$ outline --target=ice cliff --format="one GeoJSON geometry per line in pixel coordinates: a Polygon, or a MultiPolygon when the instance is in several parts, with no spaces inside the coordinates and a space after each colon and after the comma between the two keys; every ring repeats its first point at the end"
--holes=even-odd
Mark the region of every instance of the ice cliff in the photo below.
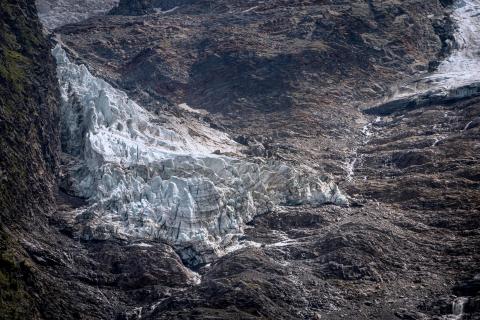
{"type": "Polygon", "coordinates": [[[231,239],[233,235],[242,233],[243,226],[256,215],[268,212],[278,205],[335,203],[344,205],[347,201],[334,183],[325,178],[319,177],[309,168],[292,166],[281,162],[260,160],[250,161],[234,155],[241,147],[224,133],[202,125],[185,123],[174,117],[161,117],[150,113],[128,98],[126,94],[91,74],[85,66],[70,62],[64,50],[58,45],[52,50],[55,57],[62,96],[61,129],[62,150],[70,160],[67,178],[75,195],[88,199],[89,206],[76,211],[77,221],[84,221],[87,226],[82,237],[89,239],[96,238],[104,239],[114,236],[164,239],[175,243],[200,242],[214,246],[225,245],[225,239],[231,239]]]}

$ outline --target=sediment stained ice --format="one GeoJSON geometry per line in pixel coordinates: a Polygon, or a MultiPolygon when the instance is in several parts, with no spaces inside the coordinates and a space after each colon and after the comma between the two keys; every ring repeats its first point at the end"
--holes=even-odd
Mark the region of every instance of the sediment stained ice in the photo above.
{"type": "Polygon", "coordinates": [[[95,15],[104,14],[116,5],[120,1],[116,0],[104,0],[100,1],[96,0],[84,0],[80,1],[76,0],[35,0],[39,17],[42,23],[47,29],[52,30],[67,24],[76,23],[95,15]]]}
{"type": "Polygon", "coordinates": [[[63,100],[61,118],[63,152],[73,159],[68,170],[69,185],[75,194],[89,199],[89,205],[78,212],[77,220],[87,224],[83,237],[105,239],[114,235],[118,236],[144,238],[160,238],[179,244],[193,242],[200,242],[213,247],[237,234],[242,234],[244,224],[258,214],[266,213],[279,205],[333,203],[346,205],[347,199],[329,179],[319,176],[308,167],[295,167],[281,162],[261,160],[250,161],[236,155],[241,147],[224,133],[198,123],[184,123],[178,118],[171,116],[160,117],[147,111],[130,99],[126,94],[91,74],[85,66],[71,63],[63,49],[58,45],[53,51],[57,64],[57,70],[63,100]]]}

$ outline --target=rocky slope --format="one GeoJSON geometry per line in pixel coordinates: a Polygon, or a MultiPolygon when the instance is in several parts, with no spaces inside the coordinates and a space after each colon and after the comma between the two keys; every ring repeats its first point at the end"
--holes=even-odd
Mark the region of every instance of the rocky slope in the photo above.
{"type": "MultiPolygon", "coordinates": [[[[479,165],[479,105],[475,81],[447,87],[441,85],[445,61],[445,57],[463,57],[459,39],[470,39],[467,58],[476,61],[475,32],[465,38],[458,16],[471,24],[468,30],[476,30],[478,5],[474,0],[455,3],[448,1],[250,1],[182,0],[124,1],[108,15],[61,27],[52,37],[66,50],[54,49],[61,94],[58,119],[45,132],[57,138],[43,157],[62,151],[56,213],[46,219],[51,197],[35,210],[35,223],[27,218],[23,226],[27,231],[10,232],[12,253],[21,264],[6,263],[10,279],[20,276],[20,299],[1,299],[35,318],[62,319],[479,319],[479,165]],[[220,255],[213,246],[198,247],[205,240],[183,241],[180,235],[151,237],[146,230],[165,217],[172,218],[168,229],[189,233],[222,209],[231,207],[242,219],[241,232],[225,233],[218,218],[204,224],[210,234],[228,240],[220,255]],[[312,198],[310,183],[319,179],[347,195],[348,204],[304,201],[312,198]],[[246,208],[233,206],[249,191],[253,195],[246,208]],[[221,196],[237,200],[208,210],[221,196]],[[248,207],[261,209],[269,198],[268,210],[247,211],[248,207]],[[440,86],[427,87],[432,75],[440,86]],[[242,172],[251,174],[247,184],[242,172]],[[431,90],[422,91],[417,82],[431,90]]],[[[38,156],[30,161],[51,166],[34,176],[33,182],[51,186],[56,160],[44,160],[38,156]]],[[[5,203],[18,216],[23,210],[5,203]]],[[[49,55],[44,41],[40,53],[49,55]]],[[[451,72],[444,79],[456,79],[451,72]]]]}
{"type": "Polygon", "coordinates": [[[239,1],[196,1],[191,4],[169,2],[165,8],[178,8],[174,11],[140,16],[113,16],[108,19],[96,19],[64,27],[60,33],[62,41],[82,63],[86,62],[94,72],[123,89],[134,99],[149,109],[168,111],[173,106],[183,103],[212,112],[206,119],[220,125],[234,136],[248,135],[254,153],[277,154],[284,158],[292,158],[322,170],[341,173],[340,161],[334,160],[336,152],[347,153],[351,146],[349,130],[352,122],[361,117],[356,107],[362,102],[383,96],[395,81],[426,70],[448,50],[448,31],[450,27],[442,6],[438,1],[378,2],[374,1],[324,2],[268,1],[263,3],[239,1]],[[290,145],[298,156],[292,155],[290,145]]]}

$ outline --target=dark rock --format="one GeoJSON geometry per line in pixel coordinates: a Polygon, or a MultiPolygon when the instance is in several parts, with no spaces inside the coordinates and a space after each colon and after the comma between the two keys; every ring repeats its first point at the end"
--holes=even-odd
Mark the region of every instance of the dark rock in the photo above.
{"type": "Polygon", "coordinates": [[[454,293],[459,296],[480,296],[480,279],[472,279],[460,283],[454,287],[454,293]]]}
{"type": "Polygon", "coordinates": [[[112,9],[109,13],[113,15],[118,15],[137,16],[149,14],[156,12],[155,8],[156,9],[167,11],[183,5],[191,4],[197,1],[195,0],[120,0],[118,6],[112,9]]]}
{"type": "Polygon", "coordinates": [[[143,15],[150,14],[155,12],[153,4],[154,4],[154,0],[120,0],[118,6],[112,9],[108,14],[115,15],[125,15],[138,16],[143,15]]]}
{"type": "Polygon", "coordinates": [[[38,20],[34,1],[26,0],[8,0],[0,2],[0,201],[0,319],[16,319],[39,318],[40,314],[37,306],[34,301],[36,295],[28,289],[28,282],[32,276],[32,262],[55,268],[61,265],[60,260],[51,255],[48,250],[44,250],[34,245],[28,246],[29,252],[25,251],[19,243],[22,239],[21,234],[27,234],[39,229],[47,223],[47,218],[55,208],[56,176],[59,163],[59,137],[58,118],[60,97],[53,59],[50,53],[50,46],[42,31],[42,27],[38,20]]]}

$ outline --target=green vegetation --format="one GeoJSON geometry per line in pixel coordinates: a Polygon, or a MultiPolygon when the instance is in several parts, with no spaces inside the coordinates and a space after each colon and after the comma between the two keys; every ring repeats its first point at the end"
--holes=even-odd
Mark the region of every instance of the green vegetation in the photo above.
{"type": "Polygon", "coordinates": [[[23,11],[17,1],[7,1],[0,2],[0,11],[3,15],[3,19],[0,20],[0,82],[4,88],[0,89],[2,92],[6,90],[13,90],[19,93],[23,93],[25,89],[23,84],[27,75],[26,71],[32,64],[32,57],[38,54],[37,50],[42,41],[43,34],[36,32],[38,28],[33,24],[37,23],[27,17],[23,11]]]}
{"type": "Polygon", "coordinates": [[[13,253],[7,248],[13,245],[5,234],[0,234],[0,320],[7,319],[11,320],[18,319],[30,319],[32,314],[34,314],[33,306],[31,302],[31,298],[28,294],[24,284],[25,282],[24,278],[27,270],[24,263],[20,263],[15,259],[13,253]]]}
{"type": "Polygon", "coordinates": [[[20,53],[16,51],[6,48],[2,46],[0,50],[3,51],[5,62],[0,65],[0,77],[14,85],[15,91],[23,93],[24,89],[22,85],[25,77],[25,67],[29,65],[29,60],[20,53]]]}

